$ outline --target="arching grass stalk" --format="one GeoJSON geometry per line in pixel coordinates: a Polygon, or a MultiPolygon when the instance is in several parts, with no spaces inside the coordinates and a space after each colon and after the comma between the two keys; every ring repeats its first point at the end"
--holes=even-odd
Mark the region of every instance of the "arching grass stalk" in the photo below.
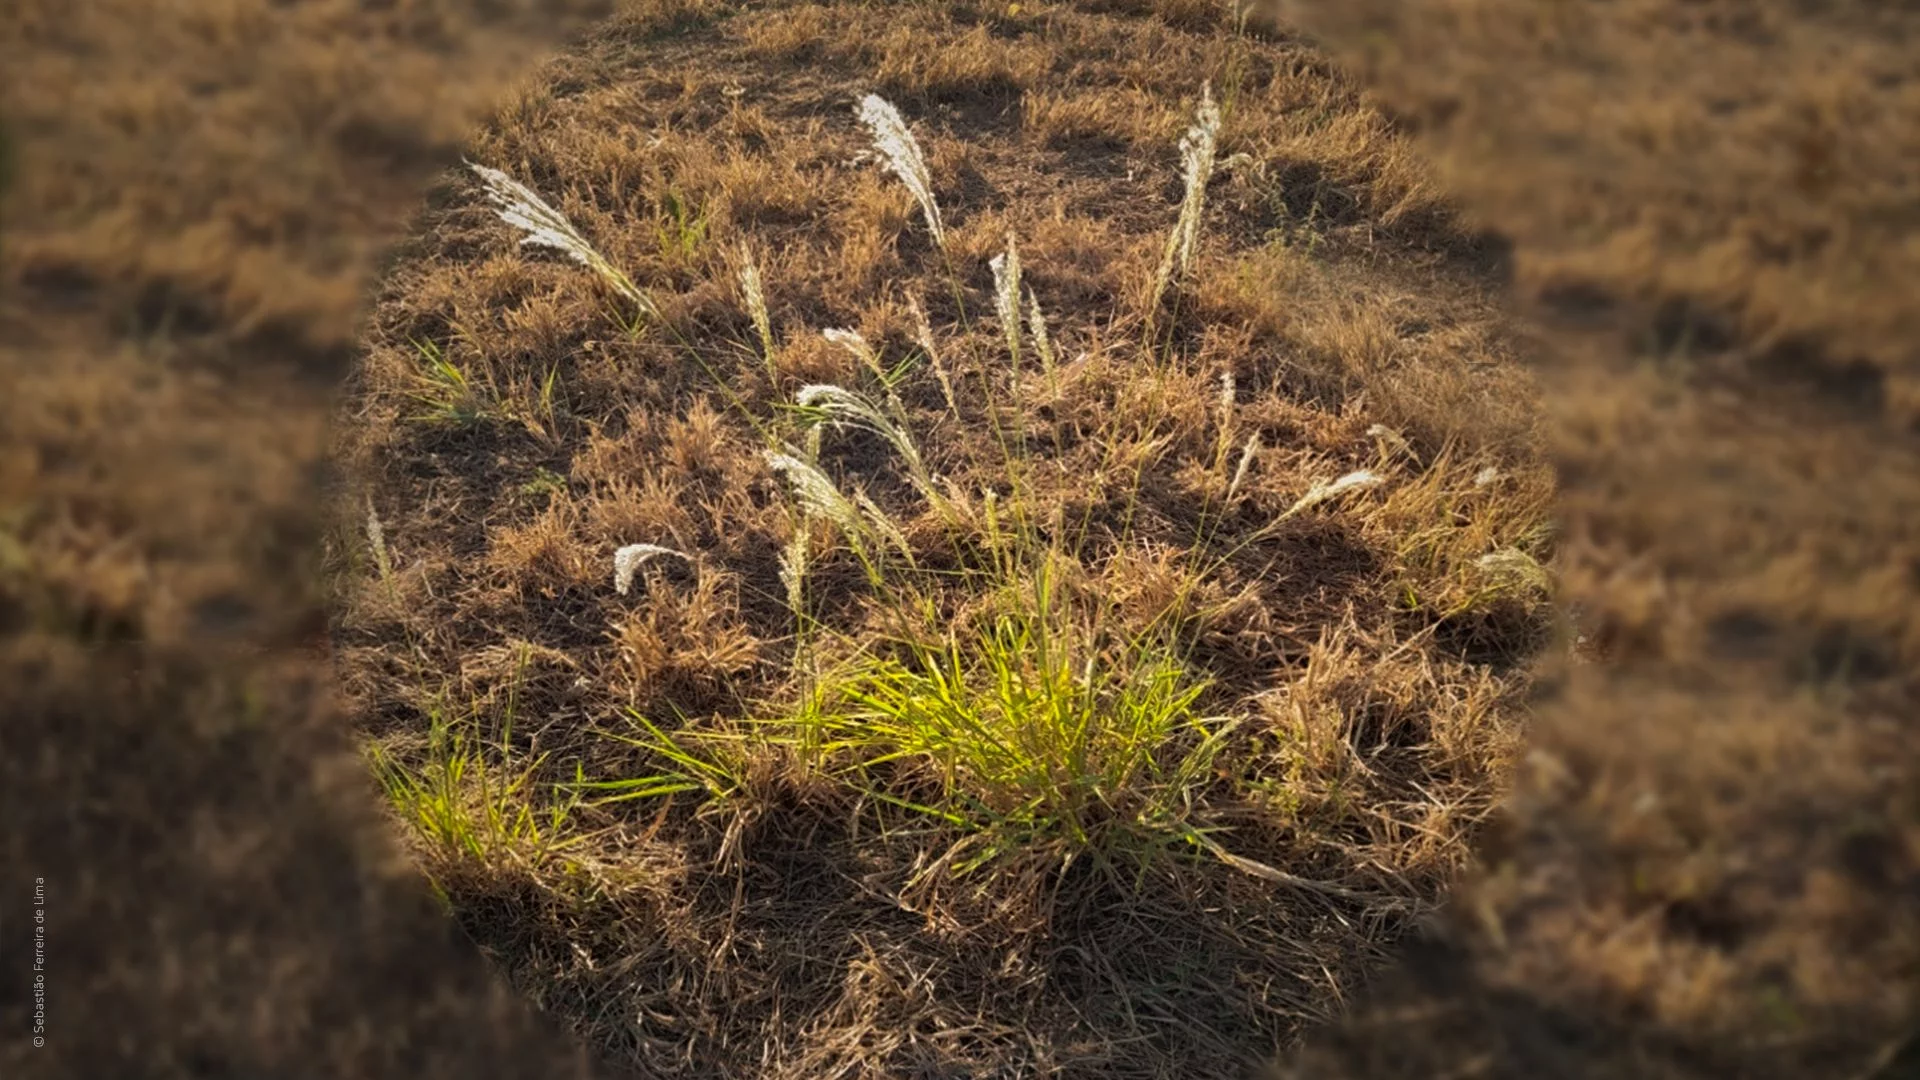
{"type": "Polygon", "coordinates": [[[920,146],[896,108],[878,95],[868,94],[859,102],[858,117],[870,130],[875,148],[890,168],[900,179],[918,203],[937,247],[944,251],[946,243],[945,228],[934,196],[931,178],[920,146]]]}
{"type": "Polygon", "coordinates": [[[865,396],[832,384],[811,384],[800,389],[795,396],[796,405],[817,415],[819,419],[837,428],[853,428],[877,435],[887,442],[899,456],[917,490],[937,508],[945,507],[945,501],[917,446],[905,426],[903,415],[891,415],[865,396]]]}
{"type": "Polygon", "coordinates": [[[468,161],[467,165],[483,181],[488,199],[493,203],[501,220],[526,232],[520,241],[523,247],[544,247],[562,252],[576,262],[591,269],[622,296],[633,303],[645,318],[658,318],[658,309],[649,295],[593,247],[564,215],[547,203],[533,190],[502,171],[468,161]]]}
{"type": "MultiPolygon", "coordinates": [[[[483,181],[488,198],[503,221],[523,231],[522,246],[555,249],[589,269],[635,306],[636,313],[630,321],[616,306],[611,315],[630,337],[637,336],[648,322],[666,327],[680,349],[708,374],[722,395],[772,446],[778,439],[761,424],[727,380],[715,370],[697,346],[663,317],[651,295],[600,253],[579,232],[574,225],[533,190],[499,170],[468,161],[467,166],[483,181]]],[[[770,377],[776,374],[773,364],[774,347],[759,270],[743,245],[742,287],[761,342],[770,377]]]]}
{"type": "Polygon", "coordinates": [[[957,418],[959,410],[952,381],[936,343],[930,321],[917,295],[909,294],[907,302],[910,314],[913,320],[912,328],[915,342],[926,354],[930,366],[939,384],[949,413],[957,418]]]}
{"type": "MultiPolygon", "coordinates": [[[[825,521],[838,529],[861,563],[871,586],[880,587],[883,577],[880,564],[871,548],[873,531],[855,502],[844,495],[829,477],[798,448],[788,447],[783,452],[767,451],[764,456],[770,468],[785,479],[805,518],[811,521],[825,521]]],[[[798,574],[804,570],[804,565],[795,569],[796,584],[789,586],[790,591],[797,590],[798,574]]]]}

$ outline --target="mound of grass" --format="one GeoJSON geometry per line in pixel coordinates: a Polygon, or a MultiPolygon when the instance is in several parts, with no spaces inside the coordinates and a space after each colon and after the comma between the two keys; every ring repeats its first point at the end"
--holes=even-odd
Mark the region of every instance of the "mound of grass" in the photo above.
{"type": "MultiPolygon", "coordinates": [[[[807,699],[789,715],[752,724],[747,744],[761,752],[780,747],[845,791],[920,815],[958,835],[939,863],[961,873],[1014,856],[1059,862],[1087,851],[1104,856],[1197,835],[1188,820],[1231,722],[1201,715],[1196,706],[1209,685],[1163,643],[1146,640],[1097,649],[1098,631],[1077,628],[1059,615],[1043,570],[1028,609],[967,632],[890,642],[901,655],[861,658],[816,681],[807,699]]],[[[726,737],[701,748],[697,732],[671,736],[637,715],[649,738],[630,741],[683,770],[586,786],[614,792],[615,801],[704,789],[723,798],[746,791],[745,763],[726,737]]]]}
{"type": "Polygon", "coordinates": [[[1481,252],[1427,188],[1398,136],[1300,45],[1246,35],[1227,14],[955,5],[713,5],[640,6],[558,64],[475,141],[473,166],[447,183],[379,298],[343,448],[377,510],[340,527],[338,652],[380,776],[449,900],[520,982],[604,1046],[659,1074],[801,1076],[996,1070],[1045,1075],[1212,1076],[1264,1057],[1306,1023],[1331,1017],[1381,947],[1437,900],[1494,798],[1517,737],[1516,696],[1548,624],[1548,484],[1481,252]]]}

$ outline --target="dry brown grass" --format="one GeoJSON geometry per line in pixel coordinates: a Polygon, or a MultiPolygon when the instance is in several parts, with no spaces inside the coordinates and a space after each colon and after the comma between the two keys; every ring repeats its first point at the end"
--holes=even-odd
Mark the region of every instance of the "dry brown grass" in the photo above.
{"type": "Polygon", "coordinates": [[[1501,1045],[1504,1075],[1906,1076],[1917,1069],[1920,843],[1912,722],[1919,666],[1915,379],[1915,117],[1920,114],[1912,12],[1877,3],[1552,5],[1355,2],[1316,9],[1309,23],[1425,136],[1445,185],[1514,239],[1516,295],[1550,334],[1539,365],[1559,476],[1563,584],[1609,661],[1553,679],[1516,783],[1511,821],[1486,848],[1487,870],[1458,895],[1451,956],[1407,981],[1417,1001],[1449,1004],[1397,1023],[1394,994],[1300,1069],[1303,1075],[1429,1076],[1467,1069],[1501,1045]],[[1379,1045],[1384,1021],[1412,1051],[1390,1062],[1379,1045]]]}
{"type": "MultiPolygon", "coordinates": [[[[1446,191],[1513,243],[1516,290],[1547,318],[1539,356],[1559,478],[1563,578],[1610,658],[1539,685],[1516,791],[1431,944],[1294,1060],[1298,1076],[1893,1078],[1914,1073],[1920,865],[1916,700],[1914,345],[1915,12],[1880,0],[1630,0],[1595,6],[1519,0],[1302,0],[1295,12],[1431,152],[1446,191]]],[[[333,728],[312,577],[328,392],[349,359],[373,262],[495,92],[595,2],[515,0],[90,2],[17,0],[0,13],[0,445],[0,864],[9,906],[50,883],[49,1046],[0,1040],[0,1073],[52,1077],[237,1074],[451,1077],[588,1075],[451,937],[372,806],[365,765],[333,728]]],[[[716,854],[650,842],[588,871],[678,913],[643,943],[541,931],[503,944],[526,973],[591,962],[607,986],[662,968],[688,978],[630,1005],[671,1067],[735,1028],[677,1002],[739,1000],[748,1029],[785,1001],[751,947],[834,903],[870,904],[830,857],[756,863],[758,829],[808,818],[779,812],[734,833],[735,876],[710,876],[716,854]],[[739,934],[722,950],[703,936],[730,917],[739,934]]],[[[955,1007],[950,968],[897,962],[922,919],[850,918],[864,945],[826,958],[833,992],[788,1060],[799,1073],[877,1060],[1055,1062],[1085,1048],[1035,1048],[1028,1025],[955,1007]]],[[[1052,78],[1019,94],[1036,109],[994,113],[1030,147],[1099,151],[1101,114],[1127,115],[1161,164],[1181,123],[1145,21],[1100,41],[1126,107],[1054,107],[1052,78]]],[[[461,655],[439,715],[498,717],[532,688],[563,728],[607,685],[581,679],[572,651],[504,640],[461,655]]],[[[1194,922],[1064,926],[1108,934],[1105,953],[974,953],[996,981],[1043,976],[1055,998],[1122,984],[1202,933],[1194,922]]],[[[541,873],[476,862],[461,880],[472,926],[600,929],[541,873]]],[[[518,366],[468,357],[480,379],[455,415],[582,457],[518,366]]],[[[395,587],[355,598],[363,628],[403,626],[423,581],[474,573],[471,550],[395,543],[395,587]]],[[[1292,335],[1308,319],[1330,349],[1377,347],[1383,323],[1349,338],[1337,290],[1306,311],[1248,302],[1214,321],[1292,335]]],[[[938,105],[907,99],[913,79],[974,80],[1000,103],[1027,60],[937,66],[896,46],[888,77],[916,122],[938,105]]],[[[723,8],[641,1],[612,24],[636,50],[664,49],[723,8]]],[[[731,187],[762,224],[811,222],[824,204],[806,183],[731,187]]],[[[1151,17],[1185,32],[1218,25],[1209,2],[1092,2],[1082,9],[1151,17]]],[[[711,134],[748,143],[786,137],[812,121],[740,105],[711,134]]],[[[1074,264],[1071,236],[1055,243],[1049,284],[1105,304],[1105,263],[1074,264]]],[[[1300,222],[1353,213],[1358,196],[1297,174],[1300,222]]],[[[1128,571],[1129,603],[1161,604],[1178,575],[1157,550],[1128,571]]],[[[356,656],[361,688],[415,680],[420,662],[400,649],[356,656]]],[[[419,755],[428,728],[415,711],[367,718],[398,755],[419,755]]],[[[1415,193],[1388,241],[1432,230],[1433,191],[1404,182],[1372,207],[1415,193]]],[[[596,84],[528,95],[508,125],[535,128],[596,84]]],[[[529,981],[562,1013],[609,1001],[594,984],[529,981]]],[[[1349,375],[1339,365],[1296,372],[1304,402],[1338,401],[1349,375]]],[[[512,526],[531,522],[566,476],[533,468],[512,526]]],[[[798,335],[782,359],[858,376],[843,354],[798,335]]],[[[1323,717],[1302,745],[1317,776],[1348,753],[1323,717]]],[[[822,60],[804,23],[769,39],[792,69],[822,60]]],[[[908,203],[876,184],[866,243],[880,243],[908,203]]],[[[1390,258],[1364,276],[1428,296],[1430,278],[1390,258]]],[[[786,164],[736,153],[718,163],[745,178],[792,178],[786,164]]],[[[1150,238],[1125,205],[1072,229],[1150,238]]],[[[1147,1022],[1190,1011],[1205,991],[1147,996],[1147,1022]]],[[[28,994],[0,994],[0,1028],[29,1030],[28,994]]],[[[1246,278],[1299,290],[1300,266],[1284,260],[1246,278]]],[[[26,971],[22,937],[6,934],[0,966],[26,971]]],[[[708,580],[663,562],[661,589],[708,580]]],[[[999,238],[980,229],[966,258],[990,255],[999,238]]],[[[493,836],[529,838],[517,819],[495,819],[493,836]]],[[[1423,391],[1397,407],[1448,415],[1423,391]]],[[[506,242],[489,223],[474,250],[506,242]]],[[[578,543],[557,518],[558,554],[578,543]]],[[[1380,696],[1424,701],[1419,684],[1380,696]]]]}
{"type": "MultiPolygon", "coordinates": [[[[444,182],[385,282],[349,405],[346,456],[379,508],[393,572],[374,571],[356,509],[334,536],[344,593],[336,646],[362,722],[398,766],[432,778],[472,752],[468,787],[545,762],[542,781],[620,781],[675,764],[604,736],[629,708],[725,770],[710,792],[605,806],[492,780],[495,804],[564,802],[576,846],[555,852],[539,830],[471,850],[422,849],[465,921],[528,989],[597,1042],[659,1074],[793,1076],[997,1069],[1067,1076],[1176,1076],[1245,1068],[1339,1008],[1386,946],[1436,903],[1495,798],[1519,737],[1517,703],[1530,657],[1545,641],[1550,486],[1486,252],[1449,214],[1401,137],[1313,54],[1286,39],[1233,34],[1223,14],[984,6],[712,5],[614,24],[544,71],[474,139],[473,156],[535,186],[659,305],[646,327],[581,267],[522,251],[461,176],[444,182]],[[1040,522],[1063,609],[1121,640],[1171,626],[1176,659],[1206,685],[1200,708],[1241,723],[1191,797],[1229,856],[1108,831],[1076,860],[1042,836],[971,875],[942,869],[968,833],[884,809],[833,769],[743,721],[802,710],[817,677],[894,637],[938,644],[913,604],[960,628],[1021,606],[1034,561],[993,572],[991,514],[1040,522]],[[896,522],[926,574],[871,585],[829,529],[810,535],[815,642],[802,647],[779,572],[796,520],[760,453],[799,385],[826,381],[880,394],[874,371],[822,330],[859,331],[889,367],[915,360],[894,388],[945,497],[929,504],[878,440],[830,434],[822,464],[896,522]],[[1145,309],[1181,191],[1175,151],[1204,79],[1227,111],[1194,274],[1145,309]],[[920,134],[949,236],[940,254],[904,186],[871,164],[852,104],[870,89],[896,102],[920,134]],[[1017,370],[996,320],[988,263],[1013,235],[1058,356],[1049,373],[1028,340],[1017,370]],[[612,551],[637,541],[692,553],[650,564],[630,597],[612,590],[612,551]],[[766,359],[739,286],[743,242],[761,269],[775,343],[766,359]],[[1383,484],[1288,516],[1312,485],[1364,468],[1383,484]],[[924,304],[955,401],[923,360],[909,302],[924,304]],[[458,751],[420,739],[428,720],[469,735],[458,751]]],[[[1148,654],[1099,647],[1098,663],[1127,678],[1148,654]]],[[[902,797],[925,789],[908,772],[881,783],[902,797]]]]}

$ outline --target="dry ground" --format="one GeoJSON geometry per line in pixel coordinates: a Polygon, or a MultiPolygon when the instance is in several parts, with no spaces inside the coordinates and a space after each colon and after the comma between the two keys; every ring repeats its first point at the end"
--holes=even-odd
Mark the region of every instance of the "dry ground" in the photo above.
{"type": "Polygon", "coordinates": [[[0,875],[8,905],[0,966],[22,974],[0,992],[0,1073],[10,1077],[367,1076],[589,1075],[584,1057],[501,986],[430,902],[369,799],[364,762],[344,743],[325,670],[310,648],[326,622],[314,576],[329,392],[347,368],[370,257],[402,227],[425,181],[451,156],[501,82],[533,61],[544,42],[606,6],[494,3],[487,19],[456,5],[376,13],[355,4],[218,3],[163,13],[153,5],[26,0],[0,9],[0,120],[13,164],[0,208],[0,711],[7,741],[0,757],[0,875]],[[45,1045],[34,1045],[30,923],[36,878],[45,878],[45,1045]]]}
{"type": "Polygon", "coordinates": [[[1499,253],[1457,221],[1402,138],[1321,56],[1283,35],[1237,33],[1225,11],[1150,6],[701,4],[639,9],[540,73],[474,140],[473,157],[532,184],[652,297],[647,320],[580,265],[520,248],[466,173],[445,180],[385,279],[342,429],[356,491],[334,540],[345,573],[338,666],[429,868],[464,921],[527,990],[595,1040],[661,1075],[1195,1075],[1245,1069],[1339,1009],[1383,947],[1430,908],[1461,861],[1517,744],[1526,666],[1545,641],[1549,485],[1495,275],[1499,253]],[[826,431],[818,461],[841,488],[869,496],[906,545],[870,581],[846,532],[796,513],[763,452],[807,440],[787,406],[807,383],[889,398],[937,485],[928,494],[873,432],[826,431]],[[1026,749],[1039,767],[1015,777],[979,761],[944,787],[914,725],[882,736],[848,693],[929,694],[900,681],[945,648],[966,677],[946,688],[1009,742],[1036,739],[1054,675],[1098,698],[1082,717],[1115,731],[1026,749]],[[1183,198],[1178,151],[1206,82],[1225,111],[1194,270],[1155,305],[1152,283],[1183,198]],[[936,246],[907,187],[875,162],[853,106],[868,91],[897,104],[923,140],[947,239],[936,246]],[[1006,340],[989,265],[1011,235],[1049,342],[1006,340]],[[1151,731],[1130,731],[1129,694],[1164,665],[1198,697],[1151,731]],[[665,773],[700,778],[704,790],[608,805],[555,781],[611,784],[665,773]],[[651,562],[630,595],[614,590],[613,552],[632,542],[688,553],[651,562]],[[1361,469],[1383,482],[1288,515],[1313,486],[1361,469]],[[738,276],[750,259],[764,283],[771,339],[760,341],[738,276]],[[1027,680],[1021,702],[976,702],[992,662],[1027,680]],[[1229,866],[1181,833],[1190,829],[1297,882],[1229,866]],[[807,582],[797,610],[782,576],[799,528],[807,582]],[[878,354],[872,366],[821,331],[856,329],[878,354]],[[998,653],[979,637],[996,627],[1040,634],[998,653]]]}
{"type": "Polygon", "coordinates": [[[1474,1069],[1514,1076],[1913,1076],[1920,1070],[1920,759],[1913,725],[1920,706],[1920,428],[1916,304],[1920,81],[1912,7],[1865,2],[1552,5],[1499,1],[1288,5],[1423,137],[1445,187],[1512,236],[1516,296],[1549,332],[1538,369],[1558,478],[1562,584],[1610,660],[1568,673],[1537,705],[1509,822],[1483,851],[1489,868],[1458,896],[1450,950],[1327,1054],[1302,1060],[1299,1075],[1427,1076],[1474,1069]]]}
{"type": "MultiPolygon", "coordinates": [[[[1428,947],[1292,1061],[1301,1077],[1904,1077],[1916,1072],[1920,759],[1916,752],[1914,363],[1916,29],[1911,7],[1881,2],[1337,0],[1280,5],[1381,98],[1438,165],[1438,182],[1511,242],[1514,289],[1545,321],[1542,388],[1559,476],[1562,579],[1614,653],[1538,688],[1516,794],[1428,947]]],[[[311,581],[327,391],[349,363],[372,263],[507,78],[599,4],[445,0],[198,0],[188,5],[20,0],[0,12],[0,529],[0,877],[14,928],[40,875],[50,884],[49,1045],[28,1042],[34,999],[11,977],[0,990],[0,1071],[10,1076],[586,1076],[582,1062],[492,982],[433,910],[376,812],[363,763],[336,727],[314,641],[324,598],[311,581]]],[[[0,934],[0,968],[30,970],[27,939],[0,934]]],[[[1194,91],[1167,90],[1171,135],[1194,91]]],[[[923,132],[947,123],[901,100],[923,132]]]]}

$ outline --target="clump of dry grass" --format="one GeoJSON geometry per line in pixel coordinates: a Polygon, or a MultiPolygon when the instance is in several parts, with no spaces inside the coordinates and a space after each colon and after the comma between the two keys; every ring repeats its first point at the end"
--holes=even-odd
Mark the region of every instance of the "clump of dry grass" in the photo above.
{"type": "MultiPolygon", "coordinates": [[[[1516,731],[1510,701],[1546,614],[1545,475],[1523,435],[1487,435],[1473,413],[1419,413],[1388,390],[1408,378],[1518,401],[1495,355],[1471,375],[1457,351],[1501,333],[1484,285],[1361,228],[1327,229],[1314,253],[1246,224],[1278,197],[1260,164],[1294,129],[1287,102],[1327,92],[1285,46],[1067,10],[1007,24],[1022,52],[1087,65],[1086,79],[1046,89],[1106,115],[1136,165],[998,135],[966,113],[915,116],[855,90],[876,62],[940,100],[976,69],[996,93],[1045,66],[993,62],[994,39],[914,4],[886,14],[841,6],[743,13],[689,36],[678,61],[640,66],[615,49],[570,62],[620,73],[535,126],[516,117],[480,136],[474,154],[565,177],[577,229],[531,190],[480,172],[483,199],[513,198],[523,246],[554,246],[649,314],[637,324],[592,303],[593,278],[487,251],[495,226],[459,207],[430,218],[429,252],[401,268],[368,345],[363,459],[387,469],[388,542],[406,562],[348,621],[365,709],[424,715],[463,656],[520,639],[569,661],[516,682],[515,708],[544,722],[478,751],[490,768],[528,783],[487,786],[504,822],[546,790],[566,805],[567,857],[541,863],[532,877],[582,913],[564,937],[603,956],[651,957],[639,982],[537,955],[514,960],[521,978],[561,987],[587,1011],[664,1001],[706,1034],[657,1035],[580,1022],[657,1071],[698,1071],[655,1054],[667,1042],[760,1075],[802,1075],[825,1060],[881,1072],[915,1068],[902,1045],[875,1051],[837,1010],[845,964],[945,973],[919,1013],[970,1067],[1052,1059],[1062,1075],[1173,1075],[1245,1062],[1332,1006],[1383,941],[1436,899],[1497,790],[1516,731]],[[501,386],[500,408],[458,426],[405,427],[382,404],[399,383],[391,341],[441,339],[452,325],[501,386]],[[958,52],[941,74],[903,63],[888,41],[905,31],[958,52]],[[831,87],[788,88],[759,67],[800,50],[831,87]],[[965,1042],[963,1016],[1026,1039],[1032,1055],[965,1042]],[[748,107],[844,119],[791,125],[719,123],[748,107]],[[1338,298],[1362,312],[1359,332],[1300,317],[1338,298]],[[1289,293],[1247,287],[1249,267],[1285,267],[1289,293]],[[1274,987],[1264,996],[1224,991],[1204,968],[1274,987]],[[975,970],[982,943],[1035,967],[975,970]],[[640,140],[631,109],[677,120],[640,140]],[[775,172],[804,180],[776,202],[761,188],[775,172]],[[802,22],[834,29],[802,50],[791,30],[802,22]],[[1201,98],[1182,139],[1178,125],[1198,72],[1201,98]],[[1170,941],[1202,967],[1169,974],[1170,941]],[[856,168],[876,146],[891,178],[856,168]],[[660,243],[661,221],[701,221],[660,243]],[[871,927],[908,914],[876,947],[871,927]],[[915,211],[935,247],[914,249],[915,211]]],[[[381,744],[399,766],[437,777],[435,752],[389,734],[381,744]]],[[[484,895],[484,868],[459,886],[484,895]]]]}

